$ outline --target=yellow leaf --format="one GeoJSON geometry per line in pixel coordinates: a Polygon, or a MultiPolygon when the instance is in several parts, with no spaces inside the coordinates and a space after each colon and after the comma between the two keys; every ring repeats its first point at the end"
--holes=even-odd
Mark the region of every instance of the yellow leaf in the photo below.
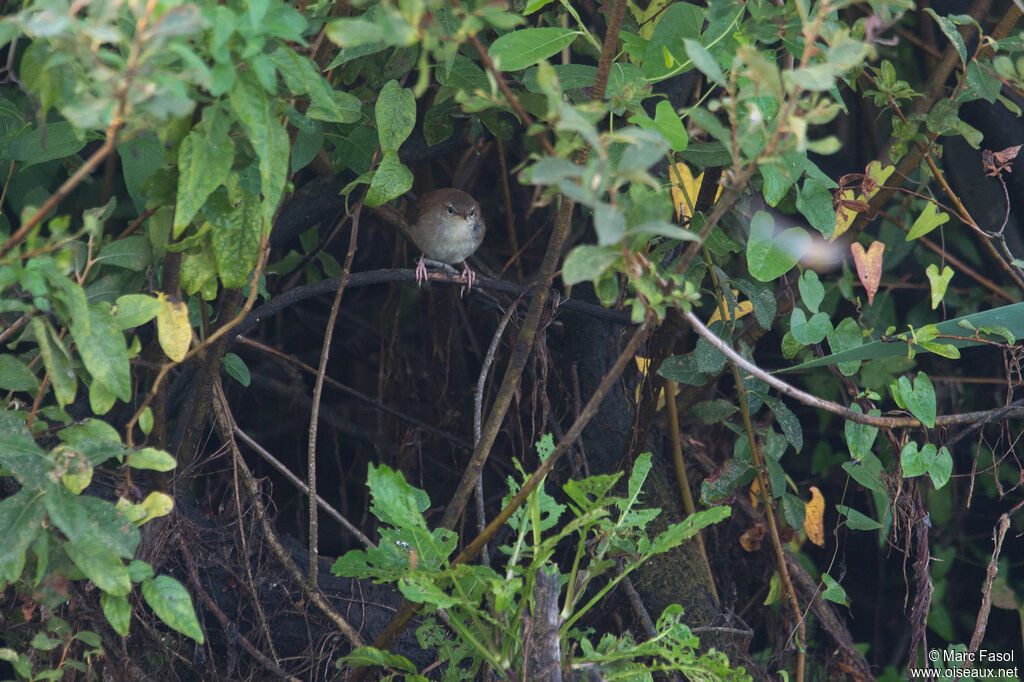
{"type": "Polygon", "coordinates": [[[823,518],[825,503],[824,497],[817,487],[811,485],[810,490],[812,497],[810,501],[805,504],[805,511],[804,528],[807,534],[809,540],[819,547],[824,547],[825,543],[824,533],[823,518]]]}
{"type": "Polygon", "coordinates": [[[188,309],[184,302],[172,299],[161,292],[157,294],[164,306],[157,316],[158,336],[159,342],[166,355],[174,362],[181,362],[187,354],[192,339],[192,330],[188,317],[188,309]]]}
{"type": "Polygon", "coordinates": [[[167,515],[173,508],[173,499],[167,494],[160,492],[151,492],[139,506],[146,511],[146,515],[142,520],[137,522],[137,525],[141,525],[152,519],[167,515]]]}
{"type": "MultiPolygon", "coordinates": [[[[731,322],[739,319],[753,311],[753,304],[749,301],[740,301],[733,309],[731,322]]],[[[722,319],[721,313],[722,305],[716,307],[714,313],[706,324],[709,325],[722,319]]],[[[738,294],[738,290],[732,290],[734,298],[738,294]]]]}
{"type": "MultiPolygon", "coordinates": [[[[684,218],[688,219],[692,217],[692,206],[698,196],[703,177],[703,172],[694,178],[688,166],[684,163],[680,162],[669,168],[669,176],[672,183],[671,194],[677,220],[682,223],[684,218]]],[[[721,192],[721,187],[719,187],[716,194],[716,201],[721,192]]]]}
{"type": "MultiPolygon", "coordinates": [[[[646,377],[650,363],[650,359],[637,356],[634,359],[641,375],[646,377]]],[[[658,397],[657,411],[665,407],[665,393],[663,388],[658,397]]],[[[635,401],[639,404],[642,383],[636,387],[635,394],[635,401]]],[[[673,396],[677,395],[680,390],[676,385],[673,391],[673,396]]]]}

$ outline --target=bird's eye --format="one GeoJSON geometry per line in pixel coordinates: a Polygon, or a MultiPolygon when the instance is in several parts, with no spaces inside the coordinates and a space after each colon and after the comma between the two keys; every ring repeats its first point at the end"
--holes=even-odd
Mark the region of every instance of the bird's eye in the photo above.
{"type": "Polygon", "coordinates": [[[471,217],[475,217],[476,212],[475,207],[474,209],[470,209],[470,210],[468,215],[471,217]]]}
{"type": "Polygon", "coordinates": [[[453,214],[454,214],[454,208],[452,205],[448,205],[447,207],[447,211],[450,215],[453,214]]]}

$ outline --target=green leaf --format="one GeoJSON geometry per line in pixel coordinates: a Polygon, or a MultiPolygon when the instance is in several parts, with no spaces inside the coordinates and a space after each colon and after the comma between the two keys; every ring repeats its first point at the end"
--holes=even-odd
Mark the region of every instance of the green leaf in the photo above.
{"type": "MultiPolygon", "coordinates": [[[[863,343],[863,338],[860,326],[855,319],[848,317],[843,319],[827,337],[830,348],[835,354],[860,347],[863,343]]],[[[855,361],[838,363],[838,370],[845,376],[851,376],[857,373],[861,364],[860,359],[855,361]]]]}
{"type": "Polygon", "coordinates": [[[797,227],[790,228],[775,236],[775,219],[766,211],[757,211],[751,222],[751,230],[746,250],[748,266],[751,275],[760,281],[765,282],[773,281],[790,270],[810,245],[810,237],[805,231],[797,227]]]}
{"type": "Polygon", "coordinates": [[[131,608],[128,601],[125,596],[114,596],[104,591],[100,596],[101,607],[107,620],[115,631],[122,636],[128,636],[130,631],[131,608]]]}
{"type": "Polygon", "coordinates": [[[244,387],[248,387],[251,382],[251,375],[247,366],[244,361],[237,354],[231,353],[226,353],[222,359],[222,364],[227,374],[236,380],[244,387]]]}
{"type": "Polygon", "coordinates": [[[689,68],[681,68],[676,64],[684,64],[690,61],[686,55],[684,39],[688,38],[698,40],[707,10],[691,3],[671,3],[660,15],[644,50],[642,65],[643,71],[649,80],[656,81],[669,76],[685,72],[689,68]],[[665,55],[666,51],[670,55],[672,63],[666,64],[665,55]]]}
{"type": "Polygon", "coordinates": [[[927,375],[923,372],[919,372],[911,388],[911,381],[905,376],[901,376],[894,387],[894,397],[898,397],[910,412],[929,428],[933,428],[935,424],[936,410],[936,400],[933,386],[927,375]]]}
{"type": "Polygon", "coordinates": [[[542,28],[526,28],[504,34],[495,40],[488,50],[489,56],[497,68],[503,71],[515,71],[524,69],[558,53],[572,42],[580,32],[572,29],[551,27],[542,28]]]}
{"type": "Polygon", "coordinates": [[[688,145],[688,135],[680,117],[675,111],[671,103],[666,100],[662,100],[657,103],[654,120],[651,119],[640,109],[628,120],[646,130],[654,130],[661,134],[670,145],[673,151],[685,151],[688,145]]]}
{"type": "Polygon", "coordinates": [[[819,313],[819,307],[824,297],[824,287],[821,283],[817,273],[809,269],[804,271],[798,281],[798,286],[803,304],[807,307],[810,312],[815,313],[819,313]]]}
{"type": "Polygon", "coordinates": [[[219,220],[209,234],[209,241],[217,267],[217,271],[225,288],[238,290],[247,284],[258,257],[260,239],[263,222],[259,196],[244,190],[236,189],[231,192],[232,204],[226,215],[218,216],[219,220]]]}
{"type": "Polygon", "coordinates": [[[944,445],[938,451],[936,456],[928,470],[929,475],[936,489],[940,489],[950,480],[953,466],[952,456],[944,445]]]}
{"type": "Polygon", "coordinates": [[[123,334],[110,312],[97,303],[89,307],[88,329],[84,332],[82,322],[74,319],[71,324],[71,331],[83,363],[95,380],[101,384],[114,396],[126,402],[131,399],[131,383],[129,358],[123,334]]]}
{"type": "Polygon", "coordinates": [[[112,311],[115,322],[120,330],[125,330],[140,326],[147,323],[153,319],[163,310],[164,304],[157,297],[141,294],[126,294],[118,298],[112,311]]]}
{"type": "Polygon", "coordinates": [[[935,310],[942,301],[947,290],[948,285],[954,275],[954,271],[948,265],[944,266],[940,275],[938,268],[935,264],[930,264],[926,269],[926,275],[930,283],[931,303],[931,308],[935,310]]]}
{"type": "Polygon", "coordinates": [[[843,462],[843,469],[858,483],[868,489],[878,493],[885,494],[887,490],[886,485],[881,478],[883,467],[880,460],[872,453],[868,452],[858,461],[843,462]]]}
{"type": "Polygon", "coordinates": [[[4,156],[14,161],[25,162],[26,167],[74,155],[83,148],[89,139],[95,139],[95,136],[86,137],[68,121],[54,121],[42,126],[36,126],[18,135],[8,143],[4,156]]]}
{"type": "Polygon", "coordinates": [[[727,82],[719,64],[711,54],[698,42],[690,38],[684,38],[684,45],[687,55],[697,68],[713,83],[723,87],[727,87],[727,82]]]}
{"type": "Polygon", "coordinates": [[[196,617],[190,596],[180,582],[167,575],[160,575],[152,579],[143,581],[141,585],[141,592],[146,602],[163,622],[173,629],[191,638],[200,644],[204,643],[204,635],[196,617]]]}
{"type": "Polygon", "coordinates": [[[915,221],[906,236],[904,241],[911,241],[927,234],[937,227],[947,222],[950,217],[948,213],[940,210],[936,204],[929,202],[915,221]]]}
{"type": "Polygon", "coordinates": [[[346,92],[333,89],[319,71],[317,66],[310,58],[299,54],[286,46],[281,46],[268,56],[281,74],[292,93],[296,95],[309,94],[311,101],[306,113],[310,117],[318,120],[341,123],[350,123],[358,121],[361,115],[361,103],[358,98],[346,92]]]}
{"type": "MultiPolygon", "coordinates": [[[[15,582],[21,575],[24,565],[26,552],[42,529],[45,510],[43,495],[26,486],[21,488],[18,492],[0,501],[0,537],[4,538],[0,546],[0,585],[15,582]]],[[[7,438],[0,434],[0,445],[6,445],[7,438]]]]}
{"type": "Polygon", "coordinates": [[[883,527],[881,523],[856,510],[844,505],[836,505],[836,508],[840,515],[846,517],[846,526],[853,530],[863,530],[867,531],[880,529],[883,527]]]}
{"type": "Polygon", "coordinates": [[[843,587],[830,576],[826,573],[822,573],[822,580],[826,587],[821,596],[830,601],[849,607],[850,605],[849,599],[843,587]]]}
{"type": "Polygon", "coordinates": [[[105,592],[115,596],[125,596],[131,591],[131,582],[127,569],[117,554],[91,538],[87,538],[80,542],[63,541],[62,545],[68,556],[74,563],[95,585],[105,592]]]}
{"type": "Polygon", "coordinates": [[[395,80],[389,80],[380,90],[375,107],[375,117],[377,125],[379,142],[383,152],[396,152],[411,132],[415,124],[416,116],[416,105],[415,98],[411,89],[400,87],[395,80]]]}
{"type": "Polygon", "coordinates": [[[369,207],[377,207],[403,194],[412,188],[413,178],[411,171],[401,162],[396,151],[389,151],[384,153],[380,163],[375,171],[365,198],[364,204],[369,207]]]}
{"type": "Polygon", "coordinates": [[[746,295],[753,305],[755,318],[760,326],[764,329],[770,329],[774,321],[777,310],[777,304],[774,293],[770,288],[758,286],[745,280],[736,278],[728,278],[730,284],[746,295]]]}
{"type": "Polygon", "coordinates": [[[562,272],[562,278],[565,283],[571,285],[586,281],[593,281],[598,279],[621,258],[621,252],[615,247],[603,247],[585,244],[577,247],[571,251],[564,261],[562,272]]]}
{"type": "Polygon", "coordinates": [[[816,313],[808,320],[803,310],[796,307],[792,312],[790,322],[792,335],[798,342],[804,345],[809,345],[820,343],[832,329],[828,314],[823,312],[816,313]]]}
{"type": "Polygon", "coordinates": [[[594,218],[594,225],[600,247],[620,242],[626,231],[626,218],[618,209],[607,203],[600,202],[593,206],[594,218]]]}
{"type": "MultiPolygon", "coordinates": [[[[856,461],[860,461],[870,454],[879,429],[876,427],[847,420],[844,427],[845,436],[851,456],[856,461]]],[[[861,407],[855,402],[851,407],[854,412],[861,413],[861,407]]],[[[871,410],[870,414],[875,417],[880,415],[880,410],[871,410]]]]}
{"type": "Polygon", "coordinates": [[[731,507],[727,505],[721,505],[696,512],[686,517],[682,522],[671,525],[651,541],[650,554],[656,554],[666,552],[678,546],[685,540],[695,536],[701,529],[719,522],[731,516],[731,507]]]}
{"type": "Polygon", "coordinates": [[[767,394],[760,394],[762,401],[771,409],[780,428],[787,441],[792,445],[795,451],[799,453],[803,444],[803,434],[801,425],[797,417],[784,403],[781,399],[767,394]]]}
{"type": "Polygon", "coordinates": [[[924,8],[934,19],[942,31],[954,46],[960,58],[962,63],[967,63],[966,47],[963,38],[953,22],[949,18],[940,16],[930,7],[924,8]]]}
{"type": "Polygon", "coordinates": [[[39,385],[38,379],[28,366],[15,356],[8,354],[0,355],[0,389],[7,391],[14,391],[35,392],[39,385]]]}
{"type": "Polygon", "coordinates": [[[218,105],[204,109],[204,119],[182,141],[178,156],[179,179],[173,227],[173,237],[178,238],[189,224],[209,197],[228,177],[235,157],[234,145],[229,136],[229,120],[218,105]]]}
{"type": "Polygon", "coordinates": [[[101,249],[98,258],[98,262],[106,266],[116,266],[138,272],[142,271],[149,267],[152,261],[152,249],[148,238],[143,235],[132,235],[112,242],[101,249]]]}
{"type": "Polygon", "coordinates": [[[697,419],[707,424],[712,424],[724,421],[738,411],[738,408],[732,401],[724,399],[716,399],[697,403],[690,409],[689,416],[697,419]]]}
{"type": "Polygon", "coordinates": [[[276,101],[271,99],[252,73],[244,70],[239,73],[229,93],[229,102],[236,115],[245,127],[247,138],[258,157],[261,183],[260,190],[263,197],[263,217],[264,227],[269,227],[283,194],[289,166],[288,161],[290,147],[288,134],[280,115],[276,101]]]}
{"type": "MultiPolygon", "coordinates": [[[[1017,303],[957,318],[936,324],[939,334],[945,336],[963,336],[962,321],[971,324],[976,329],[980,329],[1001,327],[1016,338],[1024,337],[1024,303],[1017,303]]],[[[859,347],[812,360],[782,371],[804,370],[829,364],[876,359],[893,356],[906,356],[906,345],[902,343],[876,341],[859,347]]],[[[951,339],[947,345],[962,348],[980,345],[984,342],[971,339],[951,339]]],[[[982,338],[1001,341],[1005,340],[992,333],[983,333],[982,338]]],[[[909,333],[897,335],[902,339],[909,339],[909,333]]]]}
{"type": "Polygon", "coordinates": [[[755,478],[755,472],[748,462],[740,462],[734,458],[729,458],[718,470],[704,480],[701,485],[701,501],[708,505],[721,504],[731,498],[738,487],[749,484],[755,478]]]}
{"type": "Polygon", "coordinates": [[[142,470],[169,471],[175,468],[177,464],[175,458],[165,451],[149,447],[147,447],[130,453],[128,456],[127,464],[133,468],[142,470]]]}
{"type": "Polygon", "coordinates": [[[911,441],[905,444],[900,453],[902,474],[906,477],[913,477],[920,476],[928,472],[933,464],[937,454],[937,450],[934,444],[928,443],[921,449],[916,442],[911,441]]]}
{"type": "Polygon", "coordinates": [[[363,646],[355,649],[340,660],[352,668],[369,666],[390,668],[408,673],[417,673],[417,668],[408,659],[403,656],[369,646],[363,646]]]}
{"type": "Polygon", "coordinates": [[[836,225],[836,213],[833,201],[833,196],[828,184],[818,179],[809,177],[804,180],[798,191],[796,204],[797,208],[814,228],[826,238],[831,237],[836,225]]]}

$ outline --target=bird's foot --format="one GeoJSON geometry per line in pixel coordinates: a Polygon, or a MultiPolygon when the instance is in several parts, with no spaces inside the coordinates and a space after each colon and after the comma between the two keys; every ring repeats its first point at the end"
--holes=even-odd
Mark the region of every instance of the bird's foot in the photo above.
{"type": "Polygon", "coordinates": [[[466,286],[466,290],[470,291],[477,278],[475,272],[470,269],[467,263],[463,260],[462,267],[462,271],[460,278],[466,286]]]}
{"type": "Polygon", "coordinates": [[[415,271],[416,280],[419,287],[422,287],[422,283],[427,279],[427,271],[424,257],[422,255],[417,263],[415,271]]]}

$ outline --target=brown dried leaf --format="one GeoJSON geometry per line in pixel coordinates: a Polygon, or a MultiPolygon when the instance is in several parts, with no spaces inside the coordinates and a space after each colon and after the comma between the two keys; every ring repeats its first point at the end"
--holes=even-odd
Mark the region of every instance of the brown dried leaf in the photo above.
{"type": "Polygon", "coordinates": [[[748,552],[754,552],[760,550],[763,539],[766,533],[766,528],[764,522],[759,522],[749,528],[740,536],[739,541],[744,550],[748,552]]]}
{"type": "Polygon", "coordinates": [[[859,280],[865,288],[870,306],[873,302],[873,298],[878,289],[882,270],[883,254],[885,246],[882,242],[873,241],[866,252],[861,244],[857,242],[851,243],[851,252],[853,256],[859,280]]]}

